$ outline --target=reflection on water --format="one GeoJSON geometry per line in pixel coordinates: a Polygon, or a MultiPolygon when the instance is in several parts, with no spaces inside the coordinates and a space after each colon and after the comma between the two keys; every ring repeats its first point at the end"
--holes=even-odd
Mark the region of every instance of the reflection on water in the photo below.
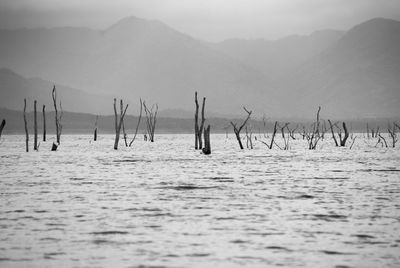
{"type": "Polygon", "coordinates": [[[332,140],[325,140],[317,151],[309,151],[301,140],[293,141],[291,151],[269,150],[259,142],[254,149],[240,151],[232,135],[228,141],[224,135],[212,135],[213,155],[205,156],[193,150],[193,135],[158,135],[155,143],[137,142],[130,148],[121,147],[118,151],[113,151],[113,135],[103,136],[95,143],[90,141],[91,136],[64,136],[58,152],[50,152],[51,142],[41,143],[39,152],[24,153],[24,138],[20,136],[3,136],[0,148],[0,267],[84,266],[93,267],[130,267],[145,266],[180,267],[264,267],[268,266],[301,267],[400,267],[400,149],[372,148],[360,137],[352,150],[332,147],[332,140]]]}

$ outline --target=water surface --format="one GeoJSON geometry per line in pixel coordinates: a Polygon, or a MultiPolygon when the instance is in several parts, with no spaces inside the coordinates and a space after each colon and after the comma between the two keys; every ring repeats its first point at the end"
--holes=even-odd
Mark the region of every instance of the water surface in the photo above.
{"type": "Polygon", "coordinates": [[[113,135],[103,135],[98,142],[91,142],[91,136],[79,135],[62,135],[62,143],[57,152],[50,152],[51,142],[41,143],[38,152],[25,153],[24,136],[2,136],[0,147],[0,267],[136,267],[140,266],[185,267],[400,267],[400,149],[375,148],[376,141],[358,138],[352,150],[333,147],[333,142],[328,138],[314,151],[308,150],[305,140],[291,141],[291,151],[268,150],[263,144],[255,142],[255,149],[240,151],[233,135],[211,135],[213,153],[208,157],[193,149],[194,135],[156,135],[156,143],[135,141],[132,148],[126,148],[121,140],[119,151],[113,151],[113,135]]]}

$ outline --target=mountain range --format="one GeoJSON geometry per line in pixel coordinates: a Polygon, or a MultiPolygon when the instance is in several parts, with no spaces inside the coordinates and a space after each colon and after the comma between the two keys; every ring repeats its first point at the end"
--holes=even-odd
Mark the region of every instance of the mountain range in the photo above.
{"type": "Polygon", "coordinates": [[[64,109],[69,111],[112,114],[112,97],[122,98],[136,109],[140,97],[151,103],[158,103],[161,109],[178,112],[174,115],[178,117],[186,111],[194,111],[194,90],[207,97],[207,110],[214,113],[241,115],[243,106],[271,117],[314,117],[318,106],[322,106],[322,115],[339,118],[376,117],[395,116],[400,115],[400,21],[378,18],[364,22],[346,31],[324,30],[315,32],[307,36],[290,36],[276,41],[231,39],[218,43],[207,43],[177,31],[161,22],[129,17],[123,19],[105,30],[94,30],[86,28],[70,28],[0,30],[0,72],[0,107],[19,110],[24,97],[37,100],[51,107],[51,88],[54,83],[59,89],[64,109]]]}

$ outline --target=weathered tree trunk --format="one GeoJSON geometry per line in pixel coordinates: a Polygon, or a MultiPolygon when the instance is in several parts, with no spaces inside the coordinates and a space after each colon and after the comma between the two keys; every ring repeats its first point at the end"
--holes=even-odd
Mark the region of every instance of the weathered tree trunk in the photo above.
{"type": "Polygon", "coordinates": [[[315,134],[316,132],[316,136],[320,137],[320,128],[319,130],[320,124],[320,114],[321,108],[319,105],[317,113],[316,129],[315,134]]]}
{"type": "Polygon", "coordinates": [[[195,145],[195,149],[196,151],[199,147],[199,131],[198,118],[199,106],[197,96],[197,90],[195,93],[195,104],[196,108],[195,113],[195,145]]]}
{"type": "Polygon", "coordinates": [[[276,121],[274,125],[274,130],[271,138],[271,142],[269,148],[272,149],[274,143],[275,135],[276,137],[277,127],[278,122],[276,121]]]}
{"type": "Polygon", "coordinates": [[[244,106],[243,109],[247,112],[248,116],[239,128],[237,128],[236,124],[231,121],[232,122],[230,122],[233,127],[236,138],[239,144],[240,149],[244,149],[241,141],[240,134],[240,133],[242,129],[246,124],[248,120],[249,120],[252,113],[252,111],[248,111],[244,106]]]}
{"type": "Polygon", "coordinates": [[[352,140],[352,144],[351,144],[349,149],[351,150],[352,149],[356,139],[356,138],[355,136],[352,140]]]}
{"type": "Polygon", "coordinates": [[[342,125],[343,125],[344,133],[344,137],[345,138],[341,139],[340,144],[340,146],[344,147],[349,136],[349,133],[346,126],[345,122],[343,122],[342,125]]]}
{"type": "Polygon", "coordinates": [[[124,110],[123,106],[123,102],[121,98],[120,103],[120,116],[118,121],[118,116],[116,106],[116,100],[114,97],[114,105],[115,123],[115,131],[116,133],[114,145],[114,149],[117,150],[120,136],[121,127],[123,123],[124,117],[125,116],[128,106],[127,104],[124,110]]]}
{"type": "Polygon", "coordinates": [[[118,145],[120,136],[120,130],[118,126],[118,115],[116,105],[116,98],[114,98],[114,102],[113,106],[114,110],[115,131],[116,135],[115,137],[114,148],[116,150],[118,149],[118,145]]]}
{"type": "Polygon", "coordinates": [[[124,121],[122,121],[123,136],[124,140],[125,146],[128,147],[127,139],[127,135],[125,129],[124,121]]]}
{"type": "Polygon", "coordinates": [[[5,126],[6,122],[6,121],[7,120],[3,119],[1,124],[0,127],[0,137],[1,139],[2,132],[5,126]]]}
{"type": "Polygon", "coordinates": [[[202,148],[202,152],[206,155],[207,155],[211,154],[210,137],[210,125],[208,125],[208,127],[204,129],[204,148],[202,148]]]}
{"type": "Polygon", "coordinates": [[[289,150],[290,133],[290,130],[288,126],[289,126],[289,123],[287,123],[281,128],[282,136],[284,141],[284,145],[283,150],[289,150]],[[289,134],[285,135],[284,131],[285,127],[287,129],[289,134]]]}
{"type": "Polygon", "coordinates": [[[394,122],[392,129],[391,128],[390,123],[388,127],[388,132],[392,140],[392,148],[395,148],[395,146],[397,142],[396,124],[394,122]]]}
{"type": "Polygon", "coordinates": [[[98,127],[98,116],[97,114],[95,122],[94,135],[94,141],[97,141],[97,137],[98,127]]]}
{"type": "MultiPolygon", "coordinates": [[[[56,87],[54,86],[53,85],[52,96],[55,111],[55,115],[56,133],[56,137],[57,143],[59,146],[60,142],[61,130],[61,125],[60,121],[61,119],[61,115],[59,118],[58,114],[57,101],[56,87]]],[[[61,107],[61,101],[60,103],[60,109],[61,107]]]]}
{"type": "Polygon", "coordinates": [[[34,150],[38,150],[38,136],[37,119],[37,102],[38,101],[34,100],[34,150]]]}
{"type": "Polygon", "coordinates": [[[198,134],[199,138],[198,139],[199,145],[199,149],[202,149],[203,146],[202,141],[202,136],[204,125],[205,120],[204,113],[205,103],[206,99],[204,96],[202,106],[201,117],[202,117],[200,126],[198,130],[198,134]]]}
{"type": "Polygon", "coordinates": [[[26,138],[26,152],[29,152],[29,136],[27,124],[26,113],[26,99],[24,99],[24,112],[23,110],[24,123],[26,138]]]}
{"type": "Polygon", "coordinates": [[[154,106],[154,104],[151,109],[148,109],[145,103],[146,102],[143,102],[144,110],[145,108],[146,118],[147,129],[149,136],[149,140],[152,142],[154,142],[154,136],[156,123],[157,117],[158,107],[157,103],[155,106],[156,108],[155,112],[153,112],[154,106]]]}
{"type": "Polygon", "coordinates": [[[242,142],[240,136],[240,132],[239,131],[235,131],[235,135],[237,140],[239,144],[240,149],[243,150],[244,148],[242,144],[242,142]]]}
{"type": "Polygon", "coordinates": [[[136,138],[138,130],[141,120],[142,116],[142,112],[143,104],[141,98],[140,99],[140,112],[137,125],[135,131],[135,133],[130,143],[129,142],[129,146],[130,148],[132,144],[136,138]]]}
{"type": "Polygon", "coordinates": [[[246,144],[246,148],[249,149],[250,148],[249,143],[249,137],[248,128],[246,125],[245,130],[246,144]]]}
{"type": "Polygon", "coordinates": [[[45,110],[45,106],[44,104],[42,108],[43,124],[43,140],[45,143],[46,139],[46,121],[45,110]]]}
{"type": "Polygon", "coordinates": [[[333,125],[329,119],[328,122],[329,122],[332,135],[332,137],[335,143],[335,146],[338,147],[338,143],[334,133],[333,126],[333,125]]]}

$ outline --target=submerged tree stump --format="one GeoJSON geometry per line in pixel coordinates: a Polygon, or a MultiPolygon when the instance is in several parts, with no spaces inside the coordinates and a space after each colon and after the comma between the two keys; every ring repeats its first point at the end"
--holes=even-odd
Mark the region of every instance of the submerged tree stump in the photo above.
{"type": "Polygon", "coordinates": [[[1,137],[3,129],[4,129],[6,122],[6,121],[7,120],[3,119],[1,124],[0,127],[0,137],[1,137]]]}
{"type": "Polygon", "coordinates": [[[58,146],[54,141],[52,145],[51,151],[57,151],[58,146]]]}
{"type": "Polygon", "coordinates": [[[96,117],[94,131],[94,141],[97,141],[97,137],[98,125],[98,114],[96,117]]]}
{"type": "Polygon", "coordinates": [[[342,140],[341,132],[339,132],[340,144],[340,146],[344,147],[346,144],[346,142],[349,136],[349,133],[345,123],[344,121],[342,124],[344,132],[344,136],[342,140]]]}
{"type": "Polygon", "coordinates": [[[204,129],[204,148],[202,148],[202,152],[206,155],[212,154],[211,153],[210,136],[210,125],[208,125],[208,127],[204,129]]]}

